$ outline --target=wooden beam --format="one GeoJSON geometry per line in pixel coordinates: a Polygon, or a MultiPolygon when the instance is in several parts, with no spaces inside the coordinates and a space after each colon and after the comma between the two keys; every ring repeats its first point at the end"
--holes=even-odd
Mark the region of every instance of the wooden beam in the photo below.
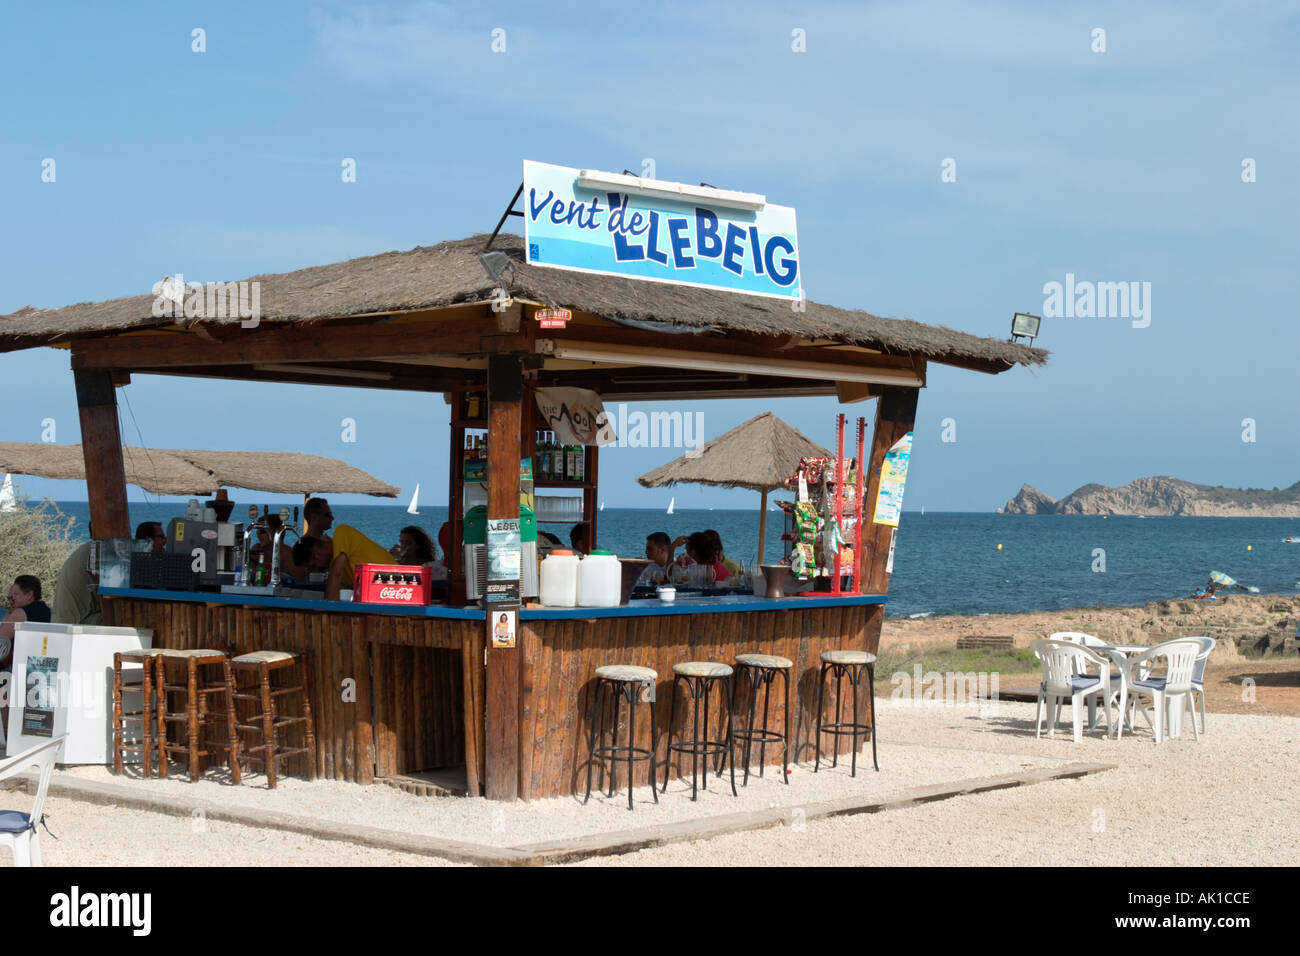
{"type": "Polygon", "coordinates": [[[112,371],[107,370],[73,370],[79,415],[91,525],[96,538],[131,538],[131,533],[126,494],[126,482],[112,371]]]}
{"type": "Polygon", "coordinates": [[[500,334],[497,315],[486,305],[466,317],[466,310],[457,311],[457,317],[419,321],[377,320],[371,323],[267,324],[247,329],[234,324],[206,327],[219,341],[206,342],[192,332],[156,332],[77,340],[73,344],[73,368],[120,368],[140,370],[173,366],[248,365],[267,363],[348,361],[391,356],[438,354],[478,354],[480,336],[500,334]]]}
{"type": "Polygon", "coordinates": [[[863,502],[864,516],[862,553],[857,557],[861,564],[860,588],[862,593],[875,594],[888,594],[889,576],[887,572],[888,554],[893,528],[872,522],[885,455],[896,442],[913,429],[916,413],[919,389],[885,388],[879,398],[870,449],[866,456],[869,469],[863,502]]]}
{"type": "MultiPolygon", "coordinates": [[[[488,658],[486,668],[486,764],[484,795],[490,800],[515,800],[519,794],[519,736],[521,693],[521,654],[518,647],[506,648],[492,646],[493,614],[488,613],[485,623],[485,642],[488,658]]],[[[521,406],[523,384],[521,359],[516,355],[494,357],[489,367],[488,398],[488,519],[519,517],[521,406]]]]}

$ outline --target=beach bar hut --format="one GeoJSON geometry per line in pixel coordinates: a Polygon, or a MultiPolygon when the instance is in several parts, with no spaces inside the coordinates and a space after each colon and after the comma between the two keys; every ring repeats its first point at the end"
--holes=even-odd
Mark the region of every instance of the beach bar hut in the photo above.
{"type": "MultiPolygon", "coordinates": [[[[129,536],[116,389],[142,373],[440,393],[452,404],[447,448],[452,516],[460,516],[465,432],[486,430],[488,519],[518,517],[520,459],[531,454],[540,421],[533,389],[577,385],[614,400],[754,398],[766,408],[785,396],[836,396],[842,403],[875,400],[865,501],[876,500],[885,453],[911,430],[931,362],[992,374],[1046,362],[1045,351],[932,326],[743,289],[701,287],[701,269],[687,283],[640,274],[619,275],[543,261],[559,247],[543,234],[534,187],[522,192],[528,237],[485,235],[248,280],[260,288],[260,321],[202,310],[186,299],[186,314],[158,317],[156,294],[0,316],[0,351],[43,346],[68,350],[79,412],[91,519],[98,535],[129,536]]],[[[236,654],[272,646],[309,652],[318,773],[363,784],[436,768],[464,768],[467,791],[497,799],[552,797],[582,789],[594,668],[612,662],[654,667],[665,689],[674,662],[731,659],[739,652],[769,652],[792,658],[792,752],[796,760],[811,756],[819,654],[834,648],[876,649],[888,590],[889,525],[872,523],[863,532],[860,594],[642,602],[602,609],[520,606],[516,640],[494,644],[487,613],[456,591],[460,525],[453,543],[452,593],[447,605],[400,607],[210,593],[104,590],[104,623],[153,628],[158,646],[221,646],[236,654]]],[[[597,545],[597,447],[590,446],[583,480],[555,483],[578,489],[597,545]]],[[[753,248],[786,278],[793,258],[754,229],[753,248]]],[[[626,211],[634,188],[614,185],[598,195],[626,211]]],[[[653,703],[661,733],[669,716],[666,689],[653,703]]],[[[665,255],[642,238],[642,270],[665,255]]],[[[437,441],[428,427],[412,421],[412,441],[437,441]]],[[[735,256],[750,234],[740,231],[727,240],[735,256]]],[[[638,720],[642,746],[650,746],[648,721],[638,720]]],[[[702,210],[698,227],[707,231],[714,212],[702,210]]],[[[571,169],[574,190],[588,175],[571,169]]]]}

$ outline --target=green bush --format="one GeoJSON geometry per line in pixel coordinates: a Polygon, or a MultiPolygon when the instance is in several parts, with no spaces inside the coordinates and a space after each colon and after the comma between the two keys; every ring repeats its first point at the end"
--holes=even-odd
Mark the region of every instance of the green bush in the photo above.
{"type": "Polygon", "coordinates": [[[42,583],[42,599],[52,605],[58,573],[70,553],[80,542],[73,534],[74,518],[63,514],[48,497],[34,506],[26,496],[18,494],[16,510],[9,512],[0,512],[0,594],[5,594],[17,575],[34,574],[42,583]]]}

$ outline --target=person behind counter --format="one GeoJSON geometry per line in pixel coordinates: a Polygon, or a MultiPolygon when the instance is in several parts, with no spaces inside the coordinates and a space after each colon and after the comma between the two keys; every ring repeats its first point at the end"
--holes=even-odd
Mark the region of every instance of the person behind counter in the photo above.
{"type": "Polygon", "coordinates": [[[710,538],[713,544],[718,560],[721,561],[732,576],[743,576],[743,569],[737,562],[725,556],[721,537],[717,531],[712,529],[709,529],[702,532],[710,538]]]}
{"type": "Polygon", "coordinates": [[[590,553],[589,526],[585,523],[574,525],[570,532],[570,540],[572,549],[580,556],[584,556],[590,553]]]}
{"type": "Polygon", "coordinates": [[[332,525],[334,518],[331,507],[325,498],[315,497],[310,499],[305,503],[303,512],[306,528],[303,537],[326,538],[330,537],[327,533],[332,525]]]}
{"type": "Polygon", "coordinates": [[[672,559],[672,541],[664,531],[650,533],[646,538],[645,555],[652,563],[644,569],[636,583],[635,587],[648,587],[666,583],[671,584],[682,583],[685,579],[684,571],[672,559]]]}
{"type": "Polygon", "coordinates": [[[8,611],[0,625],[0,668],[7,669],[12,650],[16,624],[26,621],[46,623],[51,621],[52,614],[51,609],[42,599],[42,588],[39,579],[32,575],[19,575],[8,590],[8,611]]]}
{"type": "Polygon", "coordinates": [[[695,532],[690,535],[686,544],[687,553],[694,563],[713,569],[714,584],[720,584],[733,576],[727,568],[719,559],[711,537],[705,532],[695,532]]]}
{"type": "Polygon", "coordinates": [[[403,527],[399,533],[399,543],[389,550],[398,565],[431,565],[435,563],[435,550],[432,540],[422,528],[415,525],[403,527]]]}
{"type": "Polygon", "coordinates": [[[135,534],[135,540],[150,540],[152,553],[157,554],[165,553],[167,537],[163,525],[159,522],[141,522],[137,527],[135,534]]]}

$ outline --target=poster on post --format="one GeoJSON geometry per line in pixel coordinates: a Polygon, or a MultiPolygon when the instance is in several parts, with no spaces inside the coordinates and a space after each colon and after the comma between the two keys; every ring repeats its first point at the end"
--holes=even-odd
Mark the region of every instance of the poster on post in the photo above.
{"type": "Polygon", "coordinates": [[[492,644],[493,648],[516,648],[517,611],[513,610],[505,611],[493,611],[492,644]]]}
{"type": "Polygon", "coordinates": [[[518,606],[520,598],[521,546],[521,520],[517,517],[500,519],[488,519],[486,527],[488,569],[485,595],[485,603],[492,605],[518,606]]]}
{"type": "Polygon", "coordinates": [[[893,445],[886,454],[882,465],[880,482],[873,519],[873,523],[896,528],[899,524],[902,507],[903,496],[913,440],[913,432],[908,432],[893,445]]]}

